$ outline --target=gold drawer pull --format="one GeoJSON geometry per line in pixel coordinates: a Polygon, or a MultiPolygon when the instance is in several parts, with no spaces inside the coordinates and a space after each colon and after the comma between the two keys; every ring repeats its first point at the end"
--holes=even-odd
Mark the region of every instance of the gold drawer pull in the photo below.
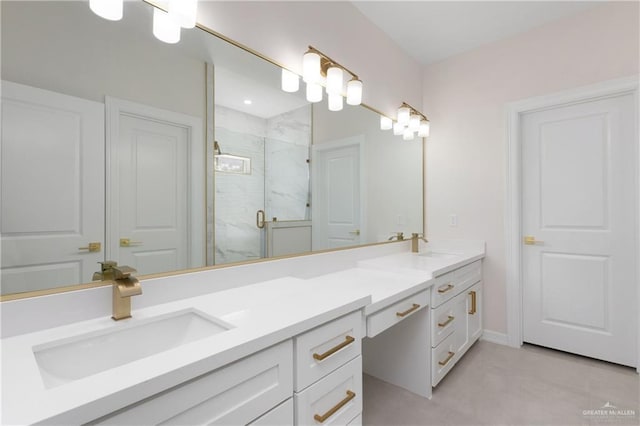
{"type": "Polygon", "coordinates": [[[467,312],[469,313],[467,314],[474,315],[477,311],[477,305],[476,307],[477,300],[476,291],[471,291],[468,293],[471,297],[471,310],[467,312]]]}
{"type": "Polygon", "coordinates": [[[450,283],[449,282],[446,286],[438,288],[438,293],[444,293],[449,291],[454,288],[454,285],[450,283]]]}
{"type": "Polygon", "coordinates": [[[438,362],[439,365],[444,366],[450,361],[455,354],[455,353],[450,351],[449,350],[448,355],[444,360],[438,362]]]}
{"type": "Polygon", "coordinates": [[[355,398],[356,394],[348,389],[346,392],[347,396],[332,408],[323,415],[315,414],[314,419],[319,422],[322,423],[335,413],[341,408],[354,398],[355,398]]]}
{"type": "Polygon", "coordinates": [[[446,321],[442,323],[438,323],[438,326],[443,328],[445,327],[452,322],[455,318],[454,316],[449,315],[447,320],[446,321]]]}
{"type": "Polygon", "coordinates": [[[325,352],[321,354],[314,353],[312,357],[316,360],[321,361],[330,356],[341,349],[347,346],[355,341],[355,338],[347,335],[345,338],[345,341],[332,348],[325,352]]]}
{"type": "Polygon", "coordinates": [[[396,315],[399,317],[403,317],[418,309],[422,305],[417,304],[413,303],[415,304],[412,304],[412,307],[405,311],[401,312],[396,312],[396,315]]]}

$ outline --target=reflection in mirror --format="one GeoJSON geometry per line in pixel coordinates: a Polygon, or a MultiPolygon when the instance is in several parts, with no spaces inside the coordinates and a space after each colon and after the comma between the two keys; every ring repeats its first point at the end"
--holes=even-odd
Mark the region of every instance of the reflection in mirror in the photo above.
{"type": "Polygon", "coordinates": [[[157,41],[151,33],[152,7],[144,2],[125,2],[124,19],[115,23],[95,16],[84,1],[1,1],[2,102],[1,287],[3,295],[91,282],[101,260],[115,260],[147,274],[386,240],[393,231],[413,232],[422,229],[422,145],[408,144],[378,130],[377,115],[364,108],[349,107],[338,113],[328,113],[325,103],[309,105],[301,95],[281,92],[279,67],[199,29],[182,31],[182,40],[174,46],[157,41]],[[349,138],[360,138],[359,198],[347,192],[342,184],[352,173],[330,148],[349,138]],[[341,208],[357,198],[361,201],[357,207],[341,208]],[[324,181],[312,183],[309,176],[319,174],[324,181]]]}
{"type": "Polygon", "coordinates": [[[330,112],[321,105],[313,109],[312,186],[313,250],[328,249],[384,241],[401,231],[407,236],[414,232],[423,232],[423,138],[417,138],[412,141],[405,141],[389,132],[381,131],[379,127],[379,115],[366,108],[347,107],[339,113],[330,112]]]}

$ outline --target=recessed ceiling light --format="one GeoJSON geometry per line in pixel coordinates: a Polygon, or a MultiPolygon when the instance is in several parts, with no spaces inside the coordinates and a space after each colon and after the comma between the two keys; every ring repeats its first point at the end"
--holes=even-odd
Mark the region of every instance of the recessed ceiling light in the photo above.
{"type": "Polygon", "coordinates": [[[246,105],[250,105],[252,104],[252,100],[248,99],[246,99],[245,101],[244,99],[244,104],[246,105]]]}

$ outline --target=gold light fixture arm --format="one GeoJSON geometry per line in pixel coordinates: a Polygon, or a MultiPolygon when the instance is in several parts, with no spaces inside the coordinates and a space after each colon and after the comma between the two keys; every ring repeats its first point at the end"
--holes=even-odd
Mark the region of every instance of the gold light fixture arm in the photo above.
{"type": "Polygon", "coordinates": [[[412,114],[416,114],[420,116],[423,119],[427,121],[429,121],[429,120],[425,114],[421,113],[418,109],[403,101],[401,107],[405,107],[409,108],[412,114]]]}
{"type": "Polygon", "coordinates": [[[322,52],[310,45],[309,44],[307,53],[311,52],[319,55],[321,59],[321,73],[324,77],[329,67],[338,67],[350,74],[353,79],[359,80],[358,76],[354,72],[349,69],[322,52]]]}

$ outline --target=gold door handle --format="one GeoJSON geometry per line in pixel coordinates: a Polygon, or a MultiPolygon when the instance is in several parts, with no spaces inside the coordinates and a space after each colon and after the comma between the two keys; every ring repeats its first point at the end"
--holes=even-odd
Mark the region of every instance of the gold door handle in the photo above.
{"type": "Polygon", "coordinates": [[[349,231],[349,235],[350,234],[358,236],[360,235],[360,229],[357,229],[353,231],[349,231]]]}
{"type": "Polygon", "coordinates": [[[101,250],[101,243],[99,242],[90,242],[87,247],[81,247],[77,249],[82,250],[86,250],[90,252],[100,252],[101,250]]]}
{"type": "Polygon", "coordinates": [[[438,362],[439,365],[443,366],[447,365],[450,360],[452,359],[455,354],[455,352],[448,351],[448,356],[443,360],[438,362]]]}
{"type": "Polygon", "coordinates": [[[445,293],[453,289],[454,287],[454,285],[450,283],[447,284],[447,285],[438,288],[438,293],[445,293]]]}
{"type": "Polygon", "coordinates": [[[399,317],[403,317],[418,309],[422,305],[417,304],[413,303],[415,304],[412,304],[412,307],[405,311],[401,312],[396,312],[396,315],[399,317]]]}
{"type": "Polygon", "coordinates": [[[264,228],[265,226],[265,219],[266,215],[264,210],[257,210],[256,215],[256,226],[260,229],[264,228]]]}
{"type": "Polygon", "coordinates": [[[347,396],[332,408],[323,415],[315,414],[314,419],[319,422],[322,423],[325,421],[350,401],[355,398],[356,394],[348,389],[346,392],[347,396]]]}
{"type": "Polygon", "coordinates": [[[446,321],[442,323],[438,323],[438,326],[442,328],[446,327],[446,326],[452,322],[455,318],[454,316],[449,315],[447,320],[446,321]]]}
{"type": "Polygon", "coordinates": [[[122,238],[118,241],[120,242],[120,247],[126,247],[139,246],[143,244],[143,242],[139,241],[132,241],[128,238],[122,238]]]}
{"type": "Polygon", "coordinates": [[[544,241],[538,240],[536,240],[535,236],[524,236],[524,244],[527,245],[531,245],[540,244],[544,243],[544,241]]]}
{"type": "Polygon", "coordinates": [[[471,297],[471,308],[468,312],[468,314],[473,315],[477,312],[477,305],[476,307],[477,300],[477,296],[476,291],[471,291],[468,293],[471,297]]]}
{"type": "Polygon", "coordinates": [[[332,348],[325,352],[321,354],[315,353],[313,354],[313,358],[316,360],[321,361],[325,359],[341,349],[349,345],[355,341],[355,338],[347,335],[345,338],[345,341],[332,348]]]}

